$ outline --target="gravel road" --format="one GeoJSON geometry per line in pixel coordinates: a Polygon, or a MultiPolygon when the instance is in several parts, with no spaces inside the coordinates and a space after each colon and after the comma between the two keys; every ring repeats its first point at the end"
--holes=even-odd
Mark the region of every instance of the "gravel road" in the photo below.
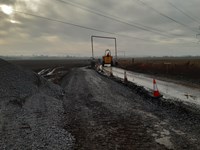
{"type": "Polygon", "coordinates": [[[190,112],[182,110],[182,108],[173,108],[155,103],[139,95],[129,88],[123,85],[102,76],[92,70],[84,68],[72,70],[62,81],[61,85],[64,89],[66,93],[63,99],[65,114],[64,112],[65,120],[64,118],[65,129],[73,135],[75,139],[75,149],[97,150],[108,149],[120,150],[147,149],[194,149],[200,149],[200,140],[198,137],[200,134],[200,118],[199,114],[190,113],[190,112]]]}
{"type": "Polygon", "coordinates": [[[184,109],[184,107],[161,101],[149,99],[144,96],[136,90],[105,77],[90,69],[84,68],[79,68],[73,69],[67,73],[65,77],[60,82],[60,86],[48,81],[42,77],[33,72],[25,70],[0,59],[0,150],[12,150],[16,149],[23,150],[33,149],[42,150],[52,150],[56,149],[61,150],[81,149],[86,150],[112,150],[155,149],[200,149],[200,139],[198,138],[200,134],[200,115],[199,110],[191,109],[184,109]]]}

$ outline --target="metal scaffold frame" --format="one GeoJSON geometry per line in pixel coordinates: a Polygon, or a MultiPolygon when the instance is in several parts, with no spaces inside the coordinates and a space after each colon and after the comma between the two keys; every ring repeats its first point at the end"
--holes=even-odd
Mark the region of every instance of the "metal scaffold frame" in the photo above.
{"type": "Polygon", "coordinates": [[[93,42],[93,38],[100,38],[109,39],[113,39],[115,42],[115,58],[117,63],[117,47],[116,38],[115,37],[111,37],[97,36],[93,36],[95,35],[91,36],[91,40],[92,52],[92,58],[94,58],[94,51],[93,42]]]}

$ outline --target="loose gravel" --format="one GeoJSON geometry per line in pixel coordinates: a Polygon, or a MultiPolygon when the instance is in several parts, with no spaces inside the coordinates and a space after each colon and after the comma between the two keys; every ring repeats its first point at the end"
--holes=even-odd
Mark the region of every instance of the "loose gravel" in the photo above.
{"type": "Polygon", "coordinates": [[[68,131],[64,129],[62,122],[63,122],[63,114],[64,112],[62,99],[63,97],[63,92],[62,88],[54,84],[49,82],[45,79],[30,71],[27,71],[22,69],[3,60],[0,60],[0,149],[10,150],[15,149],[23,150],[32,149],[48,149],[52,150],[57,149],[71,149],[73,146],[73,142],[74,138],[68,131]]]}
{"type": "Polygon", "coordinates": [[[183,105],[178,103],[171,103],[170,100],[162,99],[153,99],[148,96],[142,88],[131,84],[124,84],[120,81],[116,79],[111,79],[101,75],[93,70],[84,68],[78,68],[70,70],[60,82],[61,86],[52,83],[33,72],[25,70],[0,59],[0,149],[5,150],[15,150],[13,149],[26,150],[30,149],[37,150],[52,150],[56,149],[61,150],[81,149],[90,150],[116,150],[149,149],[155,150],[166,149],[199,149],[200,142],[199,138],[200,132],[199,122],[200,124],[199,110],[191,108],[187,108],[183,105]]]}

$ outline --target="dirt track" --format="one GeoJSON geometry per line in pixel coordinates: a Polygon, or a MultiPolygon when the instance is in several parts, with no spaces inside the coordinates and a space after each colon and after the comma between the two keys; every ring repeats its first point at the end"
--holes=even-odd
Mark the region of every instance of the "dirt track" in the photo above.
{"type": "Polygon", "coordinates": [[[187,112],[181,111],[178,109],[173,109],[161,106],[146,99],[130,89],[120,84],[101,76],[92,70],[83,68],[72,70],[62,81],[61,85],[64,89],[66,93],[64,98],[65,120],[64,118],[65,129],[71,133],[75,138],[75,149],[85,149],[89,150],[100,149],[98,150],[107,149],[118,149],[122,150],[133,149],[200,149],[200,141],[198,137],[200,134],[200,126],[199,128],[200,119],[199,115],[193,115],[187,112]]]}

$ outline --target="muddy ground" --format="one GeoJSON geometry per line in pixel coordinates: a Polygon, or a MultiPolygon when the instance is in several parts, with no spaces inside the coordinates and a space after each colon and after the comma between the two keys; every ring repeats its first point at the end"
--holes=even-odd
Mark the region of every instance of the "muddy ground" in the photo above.
{"type": "Polygon", "coordinates": [[[134,149],[200,149],[200,141],[198,137],[200,134],[200,118],[199,114],[190,113],[189,111],[183,111],[182,109],[169,107],[171,105],[162,105],[153,102],[145,98],[129,88],[123,85],[104,77],[89,69],[82,68],[72,70],[62,81],[61,84],[66,93],[63,100],[65,112],[65,129],[71,133],[75,138],[75,149],[85,149],[89,150],[100,149],[119,149],[123,150],[134,149]]]}

